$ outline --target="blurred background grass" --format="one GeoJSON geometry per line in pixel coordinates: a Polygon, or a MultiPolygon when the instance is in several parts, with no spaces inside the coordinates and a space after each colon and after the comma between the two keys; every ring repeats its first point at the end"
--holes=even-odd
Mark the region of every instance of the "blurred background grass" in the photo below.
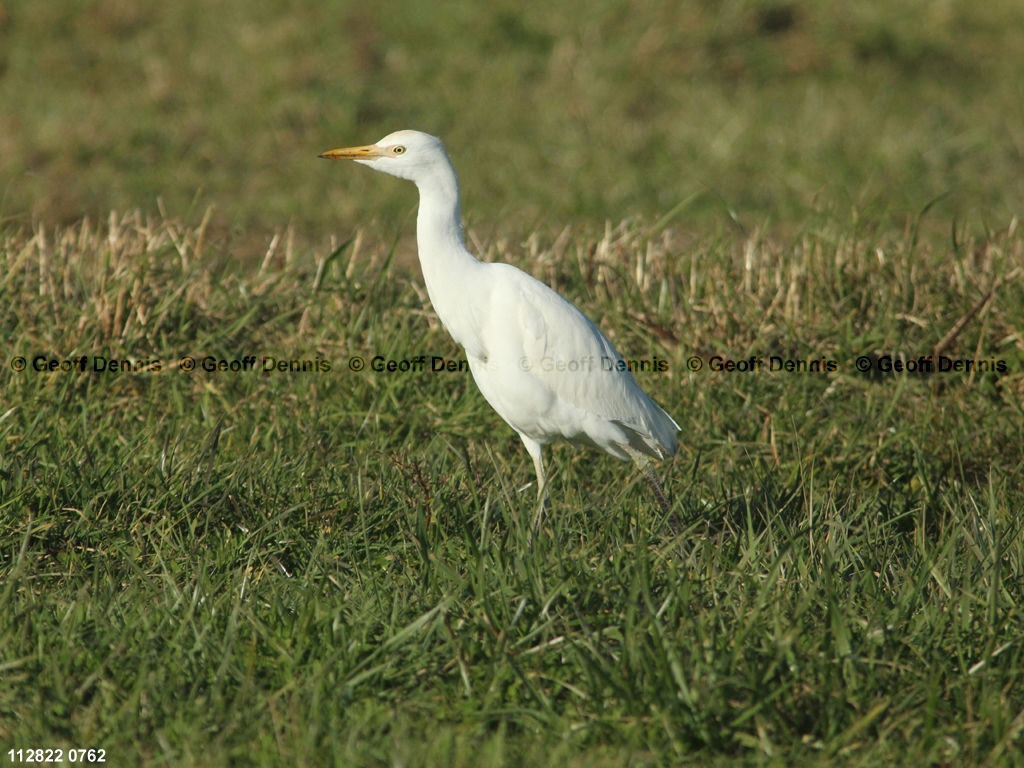
{"type": "Polygon", "coordinates": [[[362,3],[267,0],[158,3],[128,0],[0,0],[0,188],[3,216],[58,223],[135,207],[154,212],[161,197],[171,216],[213,203],[215,225],[262,233],[292,223],[314,236],[376,216],[385,223],[401,221],[416,204],[413,189],[316,160],[317,153],[333,146],[371,142],[400,127],[425,130],[445,138],[463,181],[466,217],[489,231],[520,233],[539,224],[662,213],[701,190],[685,217],[696,225],[731,208],[746,224],[798,224],[815,211],[902,220],[942,194],[945,218],[975,215],[1004,224],[1024,203],[1024,7],[1015,0],[935,0],[828,2],[809,0],[597,0],[410,3],[397,0],[362,3]]]}

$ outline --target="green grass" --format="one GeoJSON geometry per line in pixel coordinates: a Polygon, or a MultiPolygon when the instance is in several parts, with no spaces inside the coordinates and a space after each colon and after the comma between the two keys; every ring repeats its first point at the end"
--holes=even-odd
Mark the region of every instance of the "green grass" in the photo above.
{"type": "Polygon", "coordinates": [[[552,506],[531,549],[532,467],[518,440],[485,403],[467,374],[390,374],[348,370],[349,357],[463,356],[432,317],[415,274],[389,259],[390,245],[366,238],[359,249],[277,247],[262,266],[240,267],[227,246],[188,223],[131,217],[55,230],[7,229],[0,237],[0,324],[5,349],[0,392],[0,748],[105,747],[112,765],[300,765],[629,766],[666,764],[1019,765],[1024,713],[1022,501],[1024,244],[1019,228],[955,233],[954,243],[851,223],[808,228],[793,238],[693,236],[632,220],[604,233],[584,227],[518,248],[483,239],[482,252],[511,261],[556,286],[602,324],[627,357],[660,356],[671,369],[641,382],[681,422],[683,451],[661,468],[681,531],[674,532],[633,469],[608,457],[560,446],[551,453],[552,506]],[[945,351],[950,357],[1007,360],[1006,375],[863,376],[852,365],[857,355],[925,355],[974,310],[945,351]],[[717,353],[740,360],[753,354],[834,358],[841,367],[832,375],[689,373],[685,360],[717,353]],[[187,373],[174,366],[183,355],[232,359],[247,355],[330,359],[326,374],[187,373]],[[14,356],[161,359],[162,371],[128,374],[14,372],[14,356]]]}
{"type": "Polygon", "coordinates": [[[106,748],[110,765],[621,766],[664,765],[1023,765],[1024,345],[1024,16],[1017,0],[820,3],[816,0],[591,0],[341,4],[274,0],[150,3],[133,0],[0,0],[0,763],[11,748],[106,748]],[[550,454],[552,505],[532,547],[533,469],[523,448],[464,374],[352,372],[351,358],[464,357],[432,315],[410,245],[412,186],[315,158],[320,151],[411,127],[443,136],[461,176],[470,245],[482,258],[516,263],[582,306],[627,357],[667,359],[670,370],[639,379],[682,425],[682,452],[659,468],[674,507],[665,520],[635,470],[609,457],[558,446],[550,454]],[[859,374],[857,357],[915,360],[937,350],[951,358],[1006,362],[1006,373],[859,374]],[[250,356],[331,361],[321,373],[184,372],[178,360],[250,356]],[[711,372],[711,356],[836,360],[828,374],[711,372]],[[32,371],[33,357],[160,360],[160,370],[118,374],[32,371]]]}
{"type": "Polygon", "coordinates": [[[156,213],[158,197],[172,215],[186,216],[192,205],[215,204],[214,223],[221,231],[240,227],[256,239],[293,221],[302,233],[345,230],[376,215],[389,226],[415,205],[410,188],[316,160],[323,149],[371,142],[399,128],[418,128],[444,137],[462,178],[468,218],[488,231],[519,238],[539,221],[559,229],[569,220],[617,221],[634,214],[659,215],[699,191],[686,218],[701,228],[731,207],[749,229],[767,219],[789,225],[820,209],[846,219],[851,209],[902,222],[939,195],[949,193],[940,208],[947,220],[977,213],[1005,223],[1024,206],[1024,15],[1018,0],[860,0],[844,3],[798,0],[604,0],[409,3],[401,0],[357,4],[272,0],[154,3],[127,0],[4,0],[0,10],[0,215],[70,224],[85,214],[105,217],[111,209],[156,213]]]}

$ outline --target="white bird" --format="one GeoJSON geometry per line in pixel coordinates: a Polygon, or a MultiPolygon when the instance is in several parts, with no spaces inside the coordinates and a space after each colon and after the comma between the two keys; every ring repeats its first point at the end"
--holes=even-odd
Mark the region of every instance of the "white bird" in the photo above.
{"type": "Polygon", "coordinates": [[[481,262],[467,250],[462,230],[458,179],[441,139],[424,133],[405,130],[387,135],[375,144],[327,151],[319,156],[326,159],[347,159],[416,183],[420,196],[417,224],[418,255],[428,294],[438,318],[456,342],[464,347],[472,374],[485,399],[519,435],[535,465],[540,503],[534,529],[538,527],[546,496],[543,446],[558,441],[600,449],[622,460],[632,459],[646,476],[666,516],[670,506],[647,457],[662,459],[676,454],[678,424],[642,390],[608,338],[578,308],[543,283],[509,264],[481,262]]]}

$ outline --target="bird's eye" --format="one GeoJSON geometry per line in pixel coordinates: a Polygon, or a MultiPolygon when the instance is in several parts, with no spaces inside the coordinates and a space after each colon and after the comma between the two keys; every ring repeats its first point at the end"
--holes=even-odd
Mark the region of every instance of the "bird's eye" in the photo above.
{"type": "Polygon", "coordinates": [[[404,146],[399,146],[392,147],[392,153],[395,155],[400,155],[405,153],[406,149],[404,146]]]}

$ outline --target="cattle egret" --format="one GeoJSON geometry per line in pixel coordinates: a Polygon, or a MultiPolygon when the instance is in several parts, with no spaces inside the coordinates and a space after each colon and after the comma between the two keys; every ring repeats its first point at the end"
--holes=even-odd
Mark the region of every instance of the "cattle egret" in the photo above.
{"type": "Polygon", "coordinates": [[[535,464],[540,502],[533,530],[537,530],[547,494],[543,461],[543,446],[560,440],[605,451],[622,460],[632,459],[644,474],[666,516],[670,514],[669,505],[648,458],[663,459],[676,453],[678,424],[642,390],[608,338],[580,310],[549,287],[509,264],[481,262],[466,249],[461,222],[458,178],[440,138],[405,129],[391,134],[372,145],[332,150],[319,155],[326,159],[347,159],[416,183],[420,196],[417,224],[418,255],[429,298],[441,323],[466,352],[470,369],[483,397],[518,434],[535,464]]]}

